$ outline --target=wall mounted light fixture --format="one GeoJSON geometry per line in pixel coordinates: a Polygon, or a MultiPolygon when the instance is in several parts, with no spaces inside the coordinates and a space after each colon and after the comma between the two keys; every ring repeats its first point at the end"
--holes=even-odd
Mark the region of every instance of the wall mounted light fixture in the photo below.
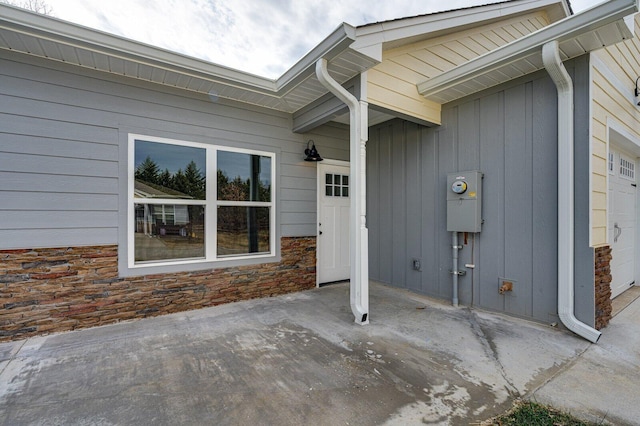
{"type": "Polygon", "coordinates": [[[307,148],[304,150],[306,156],[305,161],[323,161],[323,159],[318,152],[316,148],[313,140],[309,140],[307,144],[307,148]]]}
{"type": "Polygon", "coordinates": [[[636,80],[635,85],[635,93],[634,91],[635,96],[634,100],[636,105],[640,106],[640,91],[638,87],[638,83],[640,79],[640,77],[639,76],[636,80]]]}

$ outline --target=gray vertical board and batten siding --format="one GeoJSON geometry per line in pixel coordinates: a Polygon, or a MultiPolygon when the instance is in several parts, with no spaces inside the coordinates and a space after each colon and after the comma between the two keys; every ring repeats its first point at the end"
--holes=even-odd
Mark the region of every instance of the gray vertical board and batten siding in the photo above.
{"type": "Polygon", "coordinates": [[[126,203],[127,135],[129,131],[145,135],[273,152],[277,153],[278,205],[281,236],[313,236],[316,232],[316,165],[302,161],[307,139],[314,139],[322,155],[328,158],[348,159],[348,126],[329,124],[303,135],[291,132],[292,118],[290,114],[221,99],[211,99],[205,94],[185,91],[2,50],[0,54],[0,249],[117,244],[124,234],[119,234],[126,203]]]}
{"type": "MultiPolygon", "coordinates": [[[[557,320],[557,91],[546,72],[539,72],[517,81],[444,106],[441,126],[429,128],[398,120],[385,123],[371,129],[368,147],[368,224],[370,231],[370,278],[439,298],[450,299],[452,294],[451,262],[451,235],[446,229],[446,174],[453,171],[478,170],[483,171],[483,226],[480,234],[461,234],[460,268],[468,273],[459,279],[460,302],[549,323],[557,320]],[[514,291],[503,296],[498,293],[500,278],[515,280],[514,291]],[[421,259],[422,272],[412,270],[412,259],[421,259]],[[464,264],[475,264],[475,269],[465,269],[464,264]]],[[[575,84],[576,164],[576,310],[578,318],[589,324],[594,324],[593,251],[588,245],[589,226],[588,143],[588,60],[586,56],[566,64],[575,84]]]]}
{"type": "Polygon", "coordinates": [[[591,145],[588,107],[591,95],[589,90],[591,79],[590,68],[587,55],[577,62],[573,76],[575,86],[586,89],[577,91],[574,96],[576,105],[583,106],[577,109],[574,131],[574,165],[575,187],[574,205],[575,211],[575,237],[574,244],[575,260],[574,264],[575,280],[575,313],[577,318],[594,327],[596,322],[595,301],[595,250],[590,244],[590,235],[591,189],[590,185],[591,175],[591,145]]]}

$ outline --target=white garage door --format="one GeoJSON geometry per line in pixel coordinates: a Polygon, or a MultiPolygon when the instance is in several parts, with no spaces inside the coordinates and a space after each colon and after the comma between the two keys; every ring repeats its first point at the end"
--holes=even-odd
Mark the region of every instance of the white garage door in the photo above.
{"type": "Polygon", "coordinates": [[[612,293],[612,299],[634,284],[635,271],[637,210],[636,212],[636,173],[637,163],[635,158],[618,150],[611,149],[609,157],[609,242],[612,248],[612,258],[611,265],[612,281],[611,285],[612,293]]]}

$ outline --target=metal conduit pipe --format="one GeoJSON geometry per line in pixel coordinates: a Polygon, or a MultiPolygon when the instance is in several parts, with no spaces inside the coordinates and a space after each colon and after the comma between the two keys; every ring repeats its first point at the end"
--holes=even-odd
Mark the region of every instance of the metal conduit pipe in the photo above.
{"type": "Polygon", "coordinates": [[[453,288],[452,305],[456,307],[458,306],[458,280],[459,276],[458,269],[459,249],[460,249],[458,237],[458,232],[453,231],[452,234],[452,246],[453,268],[452,272],[453,280],[453,288]]]}
{"type": "MultiPolygon", "coordinates": [[[[368,324],[369,299],[368,246],[368,230],[366,226],[366,144],[368,132],[368,106],[366,102],[358,99],[350,93],[328,74],[327,59],[321,58],[316,63],[316,75],[322,85],[349,107],[350,116],[350,165],[352,186],[350,204],[350,218],[349,222],[351,247],[350,252],[350,305],[357,324],[368,324]]],[[[361,85],[366,88],[366,81],[361,85]]]]}
{"type": "Polygon", "coordinates": [[[558,94],[558,313],[563,324],[570,330],[593,343],[597,342],[601,334],[599,331],[580,321],[575,317],[574,306],[574,153],[573,149],[574,133],[573,83],[560,58],[558,42],[554,40],[543,45],[542,56],[544,66],[557,88],[558,94]]]}

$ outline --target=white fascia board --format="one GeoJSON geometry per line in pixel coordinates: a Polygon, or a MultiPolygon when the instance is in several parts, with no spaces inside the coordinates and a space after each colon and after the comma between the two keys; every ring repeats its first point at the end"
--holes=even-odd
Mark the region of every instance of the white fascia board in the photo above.
{"type": "MultiPolygon", "coordinates": [[[[546,43],[555,40],[560,42],[572,39],[582,34],[592,31],[619,20],[638,11],[636,0],[610,0],[581,13],[564,19],[492,51],[421,83],[417,85],[418,91],[421,95],[427,97],[432,94],[454,87],[479,75],[495,69],[529,55],[538,50],[546,43]]],[[[633,37],[633,33],[628,31],[627,38],[633,37]]],[[[629,26],[623,25],[627,30],[629,26]]]]}
{"type": "Polygon", "coordinates": [[[310,51],[301,59],[282,75],[276,82],[276,90],[280,93],[287,92],[301,81],[315,74],[315,67],[318,59],[323,58],[330,60],[337,56],[341,52],[347,49],[355,41],[355,28],[348,24],[344,23],[339,26],[327,37],[310,51]]]}
{"type": "MultiPolygon", "coordinates": [[[[315,72],[315,63],[319,58],[324,57],[330,60],[349,48],[355,39],[355,28],[347,24],[342,24],[278,79],[270,79],[181,54],[55,18],[38,14],[19,8],[6,5],[0,3],[0,27],[14,32],[73,47],[178,73],[192,76],[271,96],[282,96],[315,72]]],[[[377,61],[365,55],[364,62],[377,61]]]]}
{"type": "Polygon", "coordinates": [[[171,51],[121,37],[49,16],[45,16],[19,8],[0,4],[0,27],[19,33],[62,44],[90,51],[137,62],[169,70],[226,82],[232,82],[236,86],[253,88],[273,94],[277,85],[274,80],[215,64],[186,55],[175,53],[171,51]]]}
{"type": "Polygon", "coordinates": [[[530,12],[555,6],[560,10],[564,11],[565,17],[570,15],[565,0],[523,0],[505,2],[461,9],[387,21],[374,24],[364,25],[356,28],[356,40],[350,48],[371,55],[378,51],[381,59],[383,48],[409,43],[415,38],[435,37],[448,33],[460,31],[465,28],[472,26],[478,26],[488,22],[507,18],[514,15],[530,12]]]}
{"type": "Polygon", "coordinates": [[[626,25],[628,29],[631,34],[635,34],[635,16],[633,15],[629,15],[624,18],[624,22],[626,25]]]}

